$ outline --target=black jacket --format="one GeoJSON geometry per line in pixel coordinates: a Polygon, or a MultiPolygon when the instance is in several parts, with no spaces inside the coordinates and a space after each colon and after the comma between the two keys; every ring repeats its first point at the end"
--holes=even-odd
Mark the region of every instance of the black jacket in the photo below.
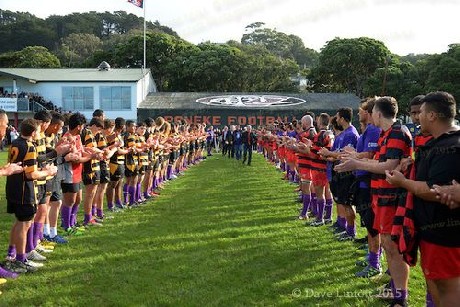
{"type": "Polygon", "coordinates": [[[251,131],[250,133],[250,137],[248,137],[248,131],[244,131],[242,134],[242,136],[243,144],[250,145],[252,145],[256,143],[257,139],[255,133],[251,131]],[[248,142],[249,140],[249,144],[248,142]]]}

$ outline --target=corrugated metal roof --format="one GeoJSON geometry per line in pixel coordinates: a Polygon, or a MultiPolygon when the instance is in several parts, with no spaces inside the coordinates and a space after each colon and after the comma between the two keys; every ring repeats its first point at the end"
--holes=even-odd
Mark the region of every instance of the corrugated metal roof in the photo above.
{"type": "Polygon", "coordinates": [[[336,110],[343,107],[350,107],[356,110],[359,106],[360,99],[355,94],[329,93],[308,93],[304,94],[294,93],[210,93],[184,92],[157,92],[155,93],[150,93],[143,102],[138,105],[138,109],[208,109],[236,109],[259,110],[263,109],[286,110],[336,110]]]}
{"type": "Polygon", "coordinates": [[[115,68],[108,70],[99,70],[96,68],[82,68],[70,69],[66,68],[52,69],[26,68],[0,68],[0,75],[7,75],[11,77],[21,78],[29,80],[33,82],[134,82],[142,79],[144,75],[150,73],[150,69],[132,68],[115,68]]]}

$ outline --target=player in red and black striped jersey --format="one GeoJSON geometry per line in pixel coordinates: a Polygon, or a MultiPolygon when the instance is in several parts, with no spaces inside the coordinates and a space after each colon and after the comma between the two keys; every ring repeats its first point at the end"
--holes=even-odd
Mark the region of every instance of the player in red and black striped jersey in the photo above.
{"type": "MultiPolygon", "coordinates": [[[[326,192],[328,189],[327,166],[327,160],[320,155],[319,151],[324,148],[331,151],[334,137],[332,131],[328,130],[329,120],[330,122],[330,116],[325,113],[321,113],[318,118],[317,124],[319,131],[314,137],[311,144],[310,153],[310,163],[312,178],[313,188],[316,194],[317,200],[317,209],[316,220],[309,225],[314,226],[320,226],[324,225],[324,215],[326,203],[326,192]]],[[[326,219],[330,219],[329,215],[326,219]]]]}
{"type": "Polygon", "coordinates": [[[428,94],[423,98],[419,116],[421,131],[424,135],[432,135],[434,138],[418,149],[415,160],[415,178],[407,179],[400,171],[386,172],[386,179],[394,185],[405,188],[413,195],[413,221],[420,240],[420,248],[421,264],[430,292],[437,306],[453,306],[457,304],[460,293],[460,241],[460,211],[458,206],[447,206],[439,201],[439,196],[436,192],[436,186],[451,184],[453,180],[460,180],[460,128],[453,123],[456,113],[456,103],[454,98],[451,94],[444,92],[434,92],[428,94]]]}
{"type": "Polygon", "coordinates": [[[15,272],[20,272],[35,271],[36,268],[27,263],[26,249],[27,233],[35,216],[37,203],[36,192],[37,192],[35,180],[49,176],[55,176],[57,169],[55,165],[45,165],[42,170],[38,170],[37,157],[37,152],[35,147],[33,141],[39,128],[38,122],[33,119],[25,119],[20,126],[21,136],[13,142],[10,148],[8,161],[11,163],[21,163],[24,167],[24,172],[13,174],[7,177],[6,187],[7,209],[8,213],[15,214],[16,220],[11,231],[9,251],[8,249],[9,261],[5,265],[8,270],[15,272]],[[15,261],[11,261],[13,257],[15,261]]]}
{"type": "Polygon", "coordinates": [[[311,186],[312,186],[311,159],[311,155],[310,150],[312,143],[312,141],[316,134],[316,131],[313,125],[313,118],[309,115],[305,115],[301,120],[303,131],[298,137],[300,138],[294,148],[294,152],[296,152],[297,160],[297,165],[300,178],[301,182],[300,184],[302,195],[303,208],[299,216],[299,219],[305,219],[312,203],[311,186]]]}
{"type": "Polygon", "coordinates": [[[349,158],[334,168],[339,172],[358,170],[356,169],[372,172],[371,188],[372,200],[372,207],[375,213],[374,228],[380,233],[383,247],[386,253],[388,266],[392,276],[394,287],[393,291],[394,297],[393,304],[404,306],[406,304],[409,267],[404,261],[395,243],[391,239],[391,232],[394,218],[400,195],[405,195],[404,191],[385,180],[385,171],[390,170],[394,170],[399,164],[402,159],[411,156],[411,135],[401,128],[401,124],[396,121],[396,115],[398,111],[398,105],[396,100],[391,97],[380,97],[375,102],[372,114],[374,124],[382,129],[382,133],[378,143],[378,150],[375,155],[373,160],[368,160],[349,158]]]}

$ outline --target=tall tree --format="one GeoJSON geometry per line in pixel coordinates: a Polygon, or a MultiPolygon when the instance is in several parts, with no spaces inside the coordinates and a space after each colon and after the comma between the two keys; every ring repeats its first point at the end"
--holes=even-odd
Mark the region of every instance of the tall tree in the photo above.
{"type": "Polygon", "coordinates": [[[62,40],[61,44],[57,51],[57,54],[62,64],[67,67],[82,67],[86,66],[87,60],[97,52],[102,50],[102,40],[96,36],[92,34],[84,33],[73,33],[68,36],[62,40]]]}
{"type": "Polygon", "coordinates": [[[5,67],[28,68],[59,68],[60,64],[59,60],[56,56],[49,52],[47,48],[40,46],[29,46],[19,51],[7,53],[0,55],[0,66],[5,67]]]}
{"type": "Polygon", "coordinates": [[[312,75],[314,79],[316,89],[322,91],[330,89],[333,91],[346,92],[350,92],[354,93],[360,97],[364,96],[364,88],[368,80],[378,68],[384,67],[386,62],[390,60],[390,52],[382,42],[371,38],[361,37],[362,38],[346,39],[336,38],[329,42],[322,48],[319,59],[319,65],[313,70],[312,75]]]}

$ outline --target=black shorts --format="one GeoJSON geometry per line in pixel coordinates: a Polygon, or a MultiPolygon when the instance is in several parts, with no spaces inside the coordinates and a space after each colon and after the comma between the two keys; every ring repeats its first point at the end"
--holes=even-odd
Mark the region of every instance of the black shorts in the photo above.
{"type": "Polygon", "coordinates": [[[111,182],[110,181],[110,174],[107,163],[100,162],[100,183],[102,184],[111,182]]]}
{"type": "Polygon", "coordinates": [[[339,173],[334,172],[330,184],[331,191],[333,195],[335,202],[342,205],[349,205],[349,206],[353,205],[354,190],[353,190],[355,183],[356,185],[355,176],[351,172],[339,173]]]}
{"type": "Polygon", "coordinates": [[[146,166],[144,165],[140,165],[138,168],[137,173],[138,171],[138,175],[142,175],[145,174],[146,168],[146,166]]]}
{"type": "Polygon", "coordinates": [[[39,205],[44,204],[46,204],[46,199],[47,195],[46,184],[41,184],[43,185],[38,185],[37,188],[38,192],[37,193],[37,202],[39,205]]]}
{"type": "Polygon", "coordinates": [[[51,193],[50,201],[60,201],[62,198],[62,193],[61,184],[57,177],[55,177],[50,181],[52,182],[52,186],[51,193]]]}
{"type": "Polygon", "coordinates": [[[62,193],[77,193],[79,192],[81,188],[81,184],[79,183],[65,183],[63,182],[61,183],[62,193]]]}
{"type": "Polygon", "coordinates": [[[82,176],[82,180],[84,185],[99,184],[100,182],[101,173],[100,170],[96,170],[98,171],[94,171],[91,173],[83,173],[82,176]]]}
{"type": "Polygon", "coordinates": [[[131,170],[126,167],[125,170],[125,177],[133,177],[138,175],[138,171],[137,166],[133,169],[135,170],[131,170]]]}
{"type": "Polygon", "coordinates": [[[14,214],[15,214],[17,220],[21,222],[25,222],[32,221],[34,218],[35,214],[37,210],[37,206],[34,204],[18,204],[12,203],[8,201],[7,204],[7,213],[14,214]]]}
{"type": "Polygon", "coordinates": [[[353,203],[356,207],[356,211],[359,213],[368,209],[371,207],[371,199],[370,188],[363,188],[359,187],[356,191],[354,198],[353,203]]]}
{"type": "Polygon", "coordinates": [[[155,158],[152,165],[153,165],[152,167],[154,172],[158,171],[159,167],[159,159],[157,158],[155,158]]]}
{"type": "Polygon", "coordinates": [[[51,179],[46,181],[46,194],[47,196],[51,196],[51,195],[53,191],[53,184],[55,176],[51,179]]]}
{"type": "Polygon", "coordinates": [[[375,218],[374,210],[370,207],[360,212],[361,220],[361,225],[365,227],[370,235],[372,236],[370,237],[374,237],[379,234],[378,230],[374,229],[373,226],[375,218]]]}
{"type": "Polygon", "coordinates": [[[176,155],[176,152],[171,152],[169,158],[169,163],[174,163],[175,161],[178,157],[178,155],[176,155]]]}
{"type": "Polygon", "coordinates": [[[183,157],[181,156],[183,156],[185,152],[184,153],[184,148],[182,147],[180,147],[179,154],[179,156],[183,157]]]}
{"type": "Polygon", "coordinates": [[[109,164],[110,170],[110,180],[111,182],[115,182],[118,181],[124,177],[125,167],[123,164],[117,164],[111,163],[109,164]]]}

